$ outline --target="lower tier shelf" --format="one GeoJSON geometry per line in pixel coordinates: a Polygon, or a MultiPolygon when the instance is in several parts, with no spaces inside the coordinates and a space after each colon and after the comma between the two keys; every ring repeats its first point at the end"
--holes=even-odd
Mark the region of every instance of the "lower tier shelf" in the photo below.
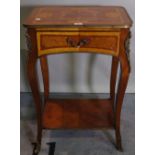
{"type": "Polygon", "coordinates": [[[111,100],[107,99],[51,99],[46,102],[43,113],[42,118],[42,124],[43,128],[50,129],[90,129],[95,128],[93,129],[102,128],[114,128],[114,117],[113,106],[111,100]]]}

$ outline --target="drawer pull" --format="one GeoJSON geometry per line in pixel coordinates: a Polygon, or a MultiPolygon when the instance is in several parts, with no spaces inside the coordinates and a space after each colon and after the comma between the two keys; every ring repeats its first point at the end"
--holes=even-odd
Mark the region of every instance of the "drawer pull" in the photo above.
{"type": "Polygon", "coordinates": [[[71,38],[68,37],[66,40],[67,44],[71,47],[81,48],[79,47],[84,46],[88,44],[89,43],[89,39],[82,39],[77,43],[75,42],[77,41],[75,41],[71,38]]]}
{"type": "Polygon", "coordinates": [[[76,47],[76,42],[70,38],[68,37],[66,40],[66,41],[68,45],[68,46],[72,47],[76,47]]]}
{"type": "Polygon", "coordinates": [[[90,40],[88,39],[81,39],[77,45],[77,47],[79,47],[84,46],[88,44],[90,40]]]}

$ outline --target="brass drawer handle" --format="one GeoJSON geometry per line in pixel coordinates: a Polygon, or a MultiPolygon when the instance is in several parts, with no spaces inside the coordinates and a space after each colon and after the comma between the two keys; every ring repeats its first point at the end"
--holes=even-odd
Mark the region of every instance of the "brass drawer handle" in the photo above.
{"type": "Polygon", "coordinates": [[[77,44],[76,41],[75,42],[72,38],[68,37],[66,40],[67,44],[71,47],[81,48],[79,47],[87,45],[90,41],[89,39],[81,39],[77,44]]]}
{"type": "Polygon", "coordinates": [[[89,39],[81,39],[77,45],[77,47],[79,47],[87,45],[90,41],[89,39]]]}
{"type": "Polygon", "coordinates": [[[72,38],[68,37],[66,40],[66,41],[68,45],[68,46],[72,47],[76,47],[76,43],[73,39],[72,41],[72,38]]]}

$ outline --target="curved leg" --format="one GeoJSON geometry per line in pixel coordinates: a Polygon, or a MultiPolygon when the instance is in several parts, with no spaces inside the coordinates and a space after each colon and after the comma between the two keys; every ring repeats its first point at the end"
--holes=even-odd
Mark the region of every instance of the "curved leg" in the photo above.
{"type": "Polygon", "coordinates": [[[48,99],[49,95],[49,76],[48,69],[47,56],[44,56],[40,57],[41,70],[42,72],[44,87],[44,97],[45,101],[48,99]]]}
{"type": "Polygon", "coordinates": [[[115,130],[116,136],[116,141],[117,149],[121,151],[122,151],[121,137],[120,128],[120,118],[122,105],[125,92],[128,80],[129,74],[125,74],[124,71],[122,71],[119,83],[118,92],[116,102],[116,111],[115,115],[116,113],[115,118],[116,119],[115,122],[116,120],[115,124],[116,122],[115,126],[116,132],[115,130]]]}
{"type": "Polygon", "coordinates": [[[121,135],[120,130],[120,120],[122,105],[124,96],[128,81],[129,76],[130,68],[129,62],[127,57],[125,44],[124,44],[126,40],[129,33],[128,29],[121,31],[121,42],[120,53],[119,57],[121,70],[119,82],[117,94],[116,98],[116,102],[115,117],[115,127],[116,141],[117,149],[121,151],[122,151],[121,135]]]}
{"type": "Polygon", "coordinates": [[[34,153],[37,154],[38,154],[39,150],[40,150],[41,142],[42,131],[41,120],[41,102],[38,86],[36,71],[36,63],[37,59],[34,54],[30,52],[28,56],[28,60],[27,67],[28,78],[32,92],[35,104],[36,111],[37,117],[37,142],[35,147],[34,148],[34,153]]]}
{"type": "Polygon", "coordinates": [[[110,84],[110,97],[112,101],[113,105],[114,109],[115,107],[114,103],[115,101],[115,93],[116,81],[117,77],[118,63],[118,58],[113,56],[112,59],[111,73],[110,84]]]}

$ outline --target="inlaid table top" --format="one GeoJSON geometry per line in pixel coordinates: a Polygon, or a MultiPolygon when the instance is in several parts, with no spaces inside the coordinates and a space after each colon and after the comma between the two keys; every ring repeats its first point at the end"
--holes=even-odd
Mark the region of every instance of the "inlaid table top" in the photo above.
{"type": "Polygon", "coordinates": [[[46,6],[42,7],[35,7],[27,18],[24,23],[25,26],[30,27],[35,27],[50,26],[48,27],[55,26],[95,26],[112,27],[116,27],[127,28],[131,26],[132,22],[125,8],[116,6],[46,6]]]}

